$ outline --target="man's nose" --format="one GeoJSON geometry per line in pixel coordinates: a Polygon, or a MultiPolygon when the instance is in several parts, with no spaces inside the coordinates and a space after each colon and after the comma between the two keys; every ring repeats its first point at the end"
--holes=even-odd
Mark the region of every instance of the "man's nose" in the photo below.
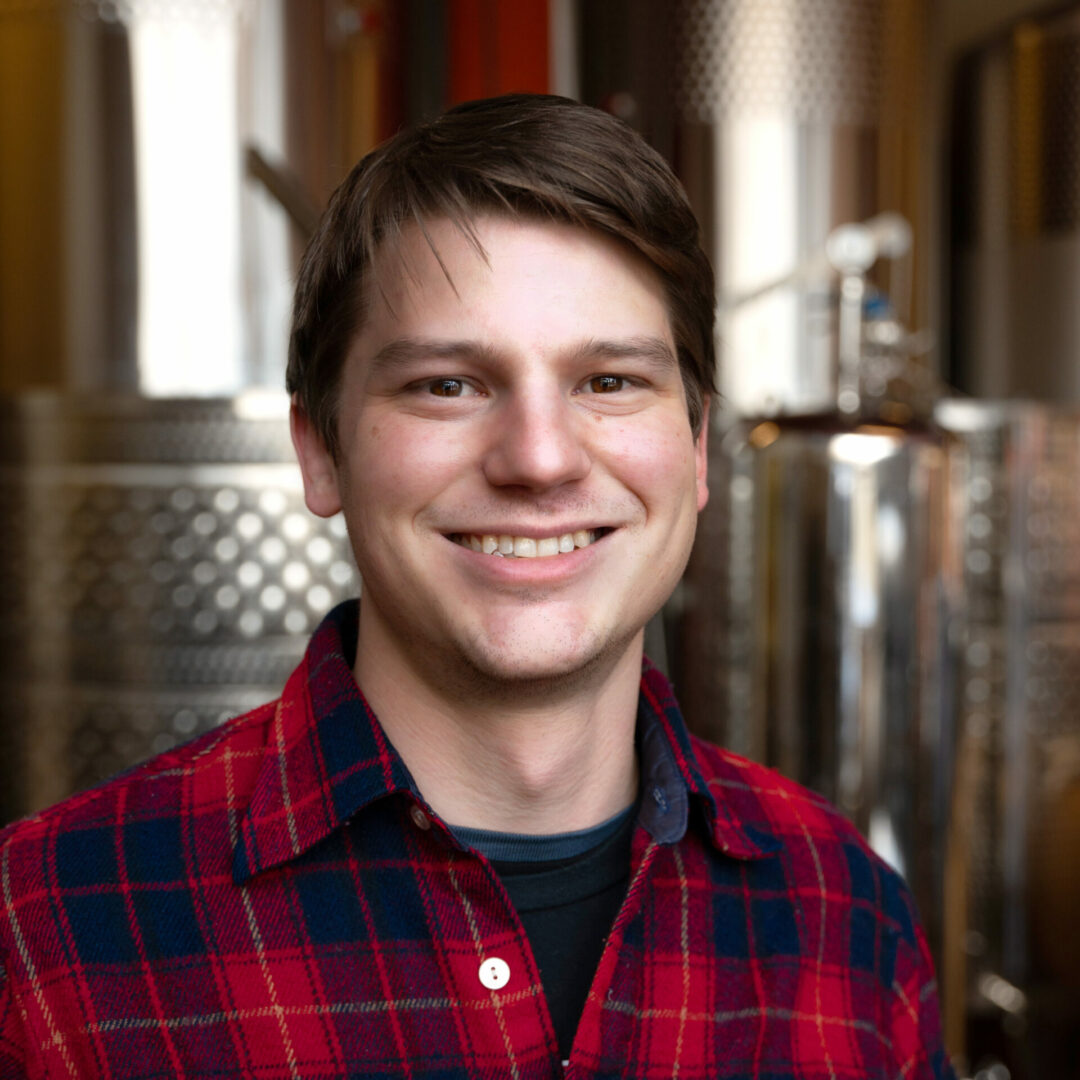
{"type": "Polygon", "coordinates": [[[552,393],[527,393],[505,402],[499,410],[484,464],[484,473],[490,483],[497,486],[517,486],[536,491],[551,489],[584,478],[591,468],[591,457],[584,440],[583,424],[587,421],[564,394],[552,393]]]}

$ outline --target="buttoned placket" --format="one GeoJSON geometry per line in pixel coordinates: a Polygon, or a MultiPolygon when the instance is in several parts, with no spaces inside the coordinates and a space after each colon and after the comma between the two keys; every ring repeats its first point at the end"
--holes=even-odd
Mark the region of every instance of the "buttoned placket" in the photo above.
{"type": "MultiPolygon", "coordinates": [[[[510,994],[519,989],[518,980],[525,978],[530,970],[536,972],[536,994],[544,1009],[548,1028],[553,1032],[554,1028],[535,957],[524,926],[495,869],[481,852],[460,847],[446,823],[414,802],[407,813],[415,829],[445,849],[453,845],[457,847],[460,858],[473,861],[483,868],[487,880],[506,914],[518,941],[519,956],[515,959],[504,948],[498,953],[484,953],[476,968],[475,983],[496,997],[502,992],[510,994]]],[[[591,985],[579,1026],[591,1010],[601,1010],[609,988],[596,982],[610,952],[619,949],[625,927],[636,915],[644,890],[645,881],[663,845],[646,836],[641,850],[634,844],[629,886],[606,942],[591,985]]],[[[575,1063],[576,1038],[569,1059],[561,1059],[556,1049],[552,1058],[553,1076],[573,1080],[587,1080],[593,1074],[575,1063]]],[[[662,813],[671,808],[664,805],[662,813]]]]}
{"type": "MultiPolygon", "coordinates": [[[[553,1034],[554,1028],[543,991],[539,970],[523,925],[496,871],[481,853],[462,846],[454,837],[450,828],[429,810],[414,801],[407,812],[411,823],[424,842],[438,845],[441,854],[459,864],[462,873],[451,873],[457,892],[456,900],[464,911],[466,922],[474,925],[481,906],[489,919],[493,904],[497,903],[504,913],[516,947],[504,942],[490,951],[480,939],[476,940],[477,954],[471,961],[471,971],[460,971],[459,985],[472,988],[476,998],[489,993],[497,1011],[503,1007],[503,998],[515,998],[528,986],[529,973],[534,972],[535,995],[546,1015],[546,1026],[553,1034]],[[478,868],[482,873],[482,879],[475,872],[478,868]]],[[[483,1009],[467,1009],[464,1018],[465,1022],[477,1022],[484,1014],[483,1009]]],[[[529,1041],[538,1044],[549,1040],[539,1031],[529,1041]]],[[[562,1063],[555,1057],[559,1070],[553,1075],[562,1076],[562,1063]]],[[[474,1040],[474,1045],[484,1045],[481,1038],[474,1040]]]]}

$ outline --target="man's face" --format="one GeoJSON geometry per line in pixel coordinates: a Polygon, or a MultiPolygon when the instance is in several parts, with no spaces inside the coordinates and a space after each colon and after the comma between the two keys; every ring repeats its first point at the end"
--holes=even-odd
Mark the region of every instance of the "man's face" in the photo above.
{"type": "Polygon", "coordinates": [[[406,230],[401,246],[377,261],[367,316],[347,355],[340,388],[338,461],[333,462],[305,418],[294,412],[294,430],[310,509],[325,516],[343,508],[363,582],[360,636],[362,654],[402,662],[428,682],[453,676],[499,682],[565,677],[640,646],[642,627],[675,587],[689,554],[698,510],[705,504],[705,435],[693,438],[662,285],[648,264],[612,240],[574,227],[491,216],[475,224],[485,258],[448,221],[436,220],[427,230],[446,272],[417,228],[406,230]]]}

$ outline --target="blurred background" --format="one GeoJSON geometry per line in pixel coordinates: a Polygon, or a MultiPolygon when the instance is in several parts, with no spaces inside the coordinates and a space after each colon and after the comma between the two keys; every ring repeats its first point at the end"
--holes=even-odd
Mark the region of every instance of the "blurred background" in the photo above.
{"type": "Polygon", "coordinates": [[[293,269],[328,195],[359,156],[399,128],[462,100],[514,90],[559,92],[612,111],[640,130],[672,163],[694,202],[718,276],[720,391],[711,431],[712,494],[684,583],[647,635],[697,731],[782,770],[834,799],[915,889],[938,962],[949,1047],[965,1078],[1056,1080],[1080,1075],[1080,522],[1080,4],[1006,0],[0,0],[0,823],[30,812],[276,695],[322,613],[360,588],[340,520],[318,521],[305,512],[287,434],[283,377],[293,269]]]}

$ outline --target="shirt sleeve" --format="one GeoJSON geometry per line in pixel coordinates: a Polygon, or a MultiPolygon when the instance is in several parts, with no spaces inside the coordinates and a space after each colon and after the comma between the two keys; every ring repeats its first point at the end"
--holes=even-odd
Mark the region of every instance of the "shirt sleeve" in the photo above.
{"type": "Polygon", "coordinates": [[[932,958],[923,930],[918,923],[913,902],[908,894],[905,898],[910,909],[914,942],[901,938],[897,954],[893,986],[893,1011],[890,1035],[897,1068],[896,1075],[908,1080],[957,1080],[943,1043],[940,1006],[932,958]]]}
{"type": "Polygon", "coordinates": [[[25,1080],[29,1075],[27,1067],[25,1031],[21,1011],[13,993],[7,973],[6,956],[0,950],[0,1076],[8,1080],[25,1080]]]}

